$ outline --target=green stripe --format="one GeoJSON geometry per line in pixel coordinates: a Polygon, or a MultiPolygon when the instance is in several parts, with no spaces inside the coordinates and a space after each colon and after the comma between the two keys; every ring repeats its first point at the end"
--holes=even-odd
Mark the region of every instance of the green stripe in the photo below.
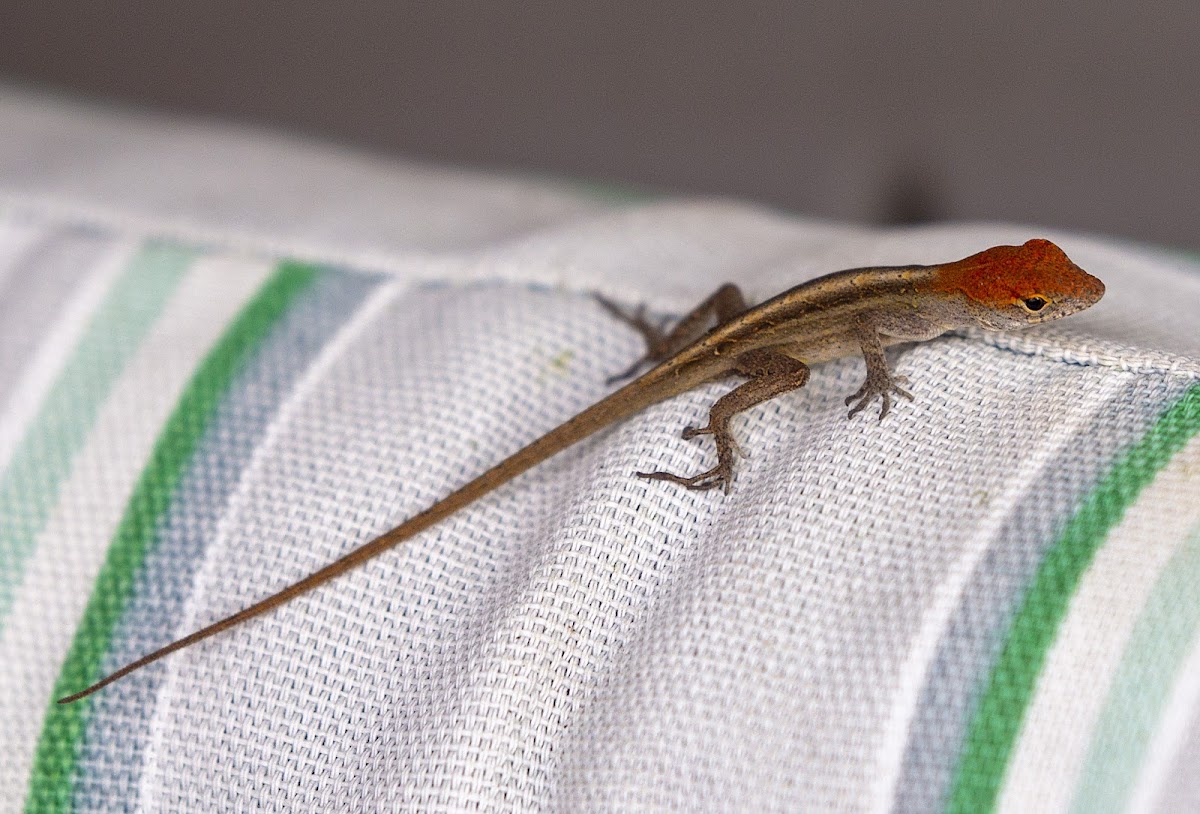
{"type": "MultiPolygon", "coordinates": [[[[240,312],[192,376],[159,437],[131,497],[94,586],[93,591],[51,697],[58,698],[100,679],[101,662],[108,650],[117,621],[129,599],[137,569],[155,538],[156,530],[192,454],[234,377],[298,295],[311,286],[318,272],[311,266],[284,263],[240,312]]],[[[70,807],[77,758],[89,700],[61,707],[51,701],[35,756],[26,810],[30,812],[68,811],[70,807]]]]}
{"type": "Polygon", "coordinates": [[[0,630],[5,625],[28,558],[58,498],[59,489],[96,420],[100,407],[195,258],[193,252],[165,245],[148,245],[133,257],[96,312],[16,448],[6,470],[0,476],[0,630]]]}
{"type": "Polygon", "coordinates": [[[1193,387],[1161,417],[1147,435],[1130,449],[1080,507],[1044,559],[1012,623],[985,692],[971,722],[957,768],[947,809],[952,812],[983,812],[992,810],[1041,668],[1079,580],[1109,532],[1161,468],[1200,428],[1200,387],[1193,387]]]}
{"type": "Polygon", "coordinates": [[[1200,631],[1200,603],[1195,599],[1200,580],[1200,528],[1196,528],[1168,562],[1134,628],[1098,722],[1072,808],[1078,814],[1124,811],[1157,723],[1162,720],[1163,708],[1200,631]]]}

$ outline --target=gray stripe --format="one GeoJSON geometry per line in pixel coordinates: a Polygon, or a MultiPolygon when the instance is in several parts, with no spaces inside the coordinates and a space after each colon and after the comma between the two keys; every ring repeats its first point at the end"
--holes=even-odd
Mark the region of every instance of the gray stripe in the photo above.
{"type": "MultiPolygon", "coordinates": [[[[325,271],[310,291],[302,296],[272,331],[245,370],[235,380],[189,464],[155,536],[157,540],[137,575],[132,599],[115,631],[113,645],[103,664],[106,673],[174,639],[199,568],[244,471],[282,403],[321,350],[354,313],[379,282],[379,277],[325,271]]],[[[161,663],[127,677],[96,696],[83,738],[74,803],[78,811],[125,811],[135,808],[153,711],[164,670],[161,663]]]]}
{"type": "Polygon", "coordinates": [[[53,325],[71,294],[75,292],[86,273],[94,268],[98,258],[111,242],[94,231],[71,227],[52,230],[35,242],[19,257],[14,259],[10,272],[0,283],[0,410],[4,409],[12,396],[17,380],[53,325]]]}
{"type": "Polygon", "coordinates": [[[1034,487],[1020,497],[964,590],[959,604],[950,619],[928,669],[912,720],[893,805],[893,812],[927,812],[943,810],[967,728],[1004,641],[1004,634],[1041,560],[1081,502],[1108,472],[1117,454],[1147,433],[1166,405],[1180,397],[1188,383],[1168,376],[1135,376],[1063,450],[1062,455],[1046,464],[1034,487]]]}

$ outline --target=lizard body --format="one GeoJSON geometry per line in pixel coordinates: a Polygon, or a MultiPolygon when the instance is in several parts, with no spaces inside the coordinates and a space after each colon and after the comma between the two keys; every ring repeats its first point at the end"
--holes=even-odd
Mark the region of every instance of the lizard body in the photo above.
{"type": "Polygon", "coordinates": [[[428,508],[307,577],[234,614],[152,652],[59,703],[71,703],[152,662],[270,610],[346,572],[441,521],[566,448],[653,405],[706,382],[736,373],[747,380],[713,403],[707,427],[685,429],[684,438],[713,434],[719,460],[714,468],[689,478],[666,472],[637,473],[642,478],[672,481],[693,489],[730,488],[736,445],[728,427],[732,416],[763,401],[803,386],[809,378],[809,365],[859,353],[865,357],[868,374],[862,388],[846,400],[852,416],[878,397],[882,402],[880,420],[889,412],[892,394],[912,399],[889,369],[882,349],[897,343],[928,340],[954,329],[973,325],[991,329],[1016,328],[1066,316],[1095,304],[1104,294],[1104,284],[1072,263],[1058,247],[1046,240],[1030,240],[1022,246],[998,246],[959,261],[939,265],[864,268],[837,272],[800,285],[749,309],[736,285],[725,285],[665,334],[636,314],[630,317],[600,297],[603,306],[643,334],[649,348],[645,357],[622,377],[634,374],[644,363],[655,363],[650,370],[531,443],[428,508]]]}

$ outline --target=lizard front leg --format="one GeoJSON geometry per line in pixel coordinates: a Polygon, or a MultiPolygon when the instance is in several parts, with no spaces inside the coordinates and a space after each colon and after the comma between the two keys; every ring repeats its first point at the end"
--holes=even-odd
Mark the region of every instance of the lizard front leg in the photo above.
{"type": "Polygon", "coordinates": [[[890,410],[893,393],[910,400],[914,397],[899,385],[908,381],[905,377],[892,374],[888,366],[882,343],[877,329],[866,321],[861,319],[856,322],[854,334],[860,345],[867,369],[867,377],[860,389],[845,400],[846,405],[857,402],[849,411],[848,417],[852,417],[863,409],[877,397],[883,400],[879,417],[881,421],[890,410]]]}
{"type": "Polygon", "coordinates": [[[645,307],[641,306],[632,314],[625,313],[619,306],[598,294],[594,295],[597,301],[611,314],[643,335],[647,348],[646,353],[625,371],[608,379],[609,384],[628,378],[633,375],[645,364],[662,362],[693,342],[706,332],[712,319],[719,325],[743,313],[747,308],[744,296],[736,285],[726,283],[686,315],[668,332],[644,318],[645,307]]]}
{"type": "Polygon", "coordinates": [[[710,409],[708,425],[702,428],[687,427],[683,432],[683,438],[690,439],[700,435],[714,435],[718,461],[713,468],[694,476],[687,477],[665,472],[637,473],[640,478],[672,481],[691,489],[704,490],[721,487],[728,493],[732,484],[734,453],[739,451],[730,429],[730,422],[734,415],[767,400],[803,386],[809,378],[809,368],[803,363],[776,351],[758,350],[741,355],[737,361],[736,372],[749,377],[747,381],[717,400],[710,409]]]}

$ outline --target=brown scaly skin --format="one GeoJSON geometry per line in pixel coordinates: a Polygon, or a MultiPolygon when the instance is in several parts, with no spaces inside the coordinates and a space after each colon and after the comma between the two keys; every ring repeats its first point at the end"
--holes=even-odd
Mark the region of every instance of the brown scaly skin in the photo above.
{"type": "Polygon", "coordinates": [[[640,313],[627,318],[616,306],[600,298],[600,304],[644,335],[648,354],[626,374],[631,375],[644,363],[655,363],[650,370],[533,442],[430,507],[300,581],[248,607],[145,656],[59,703],[73,702],[154,661],[275,608],[381,554],[467,506],[541,462],[606,427],[630,417],[645,408],[711,380],[735,374],[747,380],[713,403],[706,427],[685,429],[684,438],[712,435],[717,449],[717,465],[692,477],[663,472],[637,473],[643,478],[675,482],[692,489],[730,488],[737,445],[728,427],[734,414],[806,384],[810,365],[862,353],[868,369],[864,385],[846,400],[852,417],[877,398],[881,401],[880,420],[890,411],[892,394],[911,399],[888,367],[883,348],[899,343],[929,340],[956,328],[1013,329],[1064,317],[1094,305],[1104,294],[1104,284],[1072,263],[1058,247],[1046,240],[1031,240],[1020,246],[998,246],[955,262],[929,266],[874,267],[837,272],[798,286],[750,309],[737,286],[726,284],[666,333],[642,319],[640,313]]]}

